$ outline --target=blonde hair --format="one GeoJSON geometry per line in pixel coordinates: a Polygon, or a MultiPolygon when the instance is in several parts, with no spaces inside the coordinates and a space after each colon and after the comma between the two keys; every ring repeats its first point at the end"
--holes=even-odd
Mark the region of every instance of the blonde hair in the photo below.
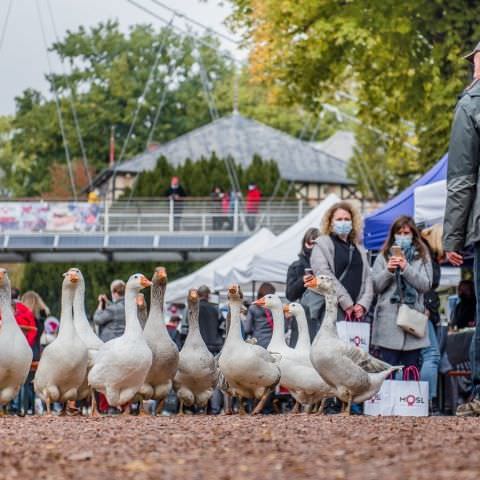
{"type": "Polygon", "coordinates": [[[47,316],[51,314],[49,309],[39,294],[33,291],[28,291],[23,294],[20,301],[31,310],[36,318],[39,318],[42,310],[44,311],[47,316]]]}
{"type": "Polygon", "coordinates": [[[442,238],[443,236],[443,224],[436,224],[432,226],[421,231],[421,236],[423,240],[427,243],[435,257],[442,257],[444,253],[442,238]]]}
{"type": "Polygon", "coordinates": [[[362,218],[358,209],[349,202],[345,201],[341,201],[336,203],[330,207],[324,215],[321,224],[320,229],[321,235],[329,235],[333,233],[333,217],[336,211],[341,209],[350,213],[352,220],[352,230],[348,236],[348,239],[353,243],[359,243],[362,227],[362,218]]]}

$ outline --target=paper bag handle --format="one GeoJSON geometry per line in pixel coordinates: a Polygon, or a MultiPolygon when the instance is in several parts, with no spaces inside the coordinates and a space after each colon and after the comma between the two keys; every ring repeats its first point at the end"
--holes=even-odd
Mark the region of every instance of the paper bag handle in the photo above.
{"type": "Polygon", "coordinates": [[[407,381],[408,380],[412,379],[417,382],[420,381],[420,374],[418,368],[415,366],[409,366],[403,370],[403,380],[407,381]]]}

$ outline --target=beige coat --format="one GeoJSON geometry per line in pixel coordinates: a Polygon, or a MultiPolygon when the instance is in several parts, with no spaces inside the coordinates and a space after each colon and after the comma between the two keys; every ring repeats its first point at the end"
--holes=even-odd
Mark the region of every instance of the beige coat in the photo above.
{"type": "MultiPolygon", "coordinates": [[[[315,275],[327,275],[331,277],[335,280],[335,287],[338,298],[339,305],[343,311],[355,304],[347,291],[335,276],[334,254],[335,250],[334,244],[329,235],[321,235],[315,242],[311,256],[311,267],[315,275]]],[[[361,281],[361,285],[359,297],[357,303],[363,306],[368,313],[369,309],[373,300],[373,286],[368,259],[365,251],[358,243],[356,246],[361,255],[363,263],[363,271],[362,278],[358,280],[361,281]]]]}

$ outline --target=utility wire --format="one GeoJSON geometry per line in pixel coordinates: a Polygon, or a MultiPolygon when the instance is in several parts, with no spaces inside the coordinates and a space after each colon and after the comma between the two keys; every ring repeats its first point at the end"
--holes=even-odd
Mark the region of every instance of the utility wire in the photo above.
{"type": "Polygon", "coordinates": [[[236,45],[240,45],[240,41],[237,40],[206,25],[199,22],[191,17],[180,11],[173,8],[158,0],[150,0],[155,4],[160,7],[174,14],[179,18],[183,18],[189,22],[197,26],[213,33],[218,37],[222,38],[227,41],[236,45]]]}
{"type": "MultiPolygon", "coordinates": [[[[119,159],[118,164],[122,162],[131,136],[133,132],[138,116],[140,110],[142,105],[145,100],[147,94],[154,77],[155,71],[158,67],[159,62],[167,40],[167,35],[162,40],[157,50],[154,62],[151,68],[141,96],[137,100],[137,104],[131,124],[126,138],[123,145],[119,159]]],[[[173,15],[167,27],[168,29],[172,25],[175,15],[173,15]]]]}
{"type": "Polygon", "coordinates": [[[7,10],[0,37],[0,51],[2,49],[7,29],[9,19],[13,5],[13,0],[10,0],[8,5],[7,10]]]}
{"type": "MultiPolygon", "coordinates": [[[[54,96],[56,111],[60,127],[67,164],[68,171],[73,195],[75,202],[77,199],[77,195],[75,186],[75,182],[71,159],[62,115],[60,102],[57,89],[54,82],[53,83],[54,96]]],[[[49,54],[48,53],[48,45],[40,7],[39,0],[36,0],[36,5],[43,41],[46,53],[48,67],[50,76],[52,76],[53,72],[49,54]]]]}
{"type": "MultiPolygon", "coordinates": [[[[197,39],[197,42],[213,50],[217,51],[217,54],[234,62],[239,62],[230,52],[224,50],[220,50],[217,45],[215,45],[205,40],[201,39],[197,39]]],[[[168,20],[162,17],[148,8],[140,4],[134,0],[125,0],[129,3],[135,6],[156,19],[163,23],[167,24],[171,23],[168,20]]],[[[192,33],[185,29],[172,24],[171,28],[180,32],[180,33],[189,35],[192,33]]]]}
{"type": "MultiPolygon", "coordinates": [[[[74,89],[67,75],[63,58],[60,58],[62,66],[63,75],[70,92],[69,103],[74,122],[75,129],[81,152],[84,169],[88,182],[89,190],[92,186],[92,179],[89,167],[89,164],[87,155],[81,132],[74,100],[74,89]]],[[[59,44],[60,41],[52,9],[50,0],[46,0],[47,6],[56,40],[59,44]]]]}

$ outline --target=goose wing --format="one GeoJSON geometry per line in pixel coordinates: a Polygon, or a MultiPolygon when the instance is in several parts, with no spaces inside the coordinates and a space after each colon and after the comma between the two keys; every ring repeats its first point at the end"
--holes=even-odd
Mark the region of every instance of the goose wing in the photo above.
{"type": "Polygon", "coordinates": [[[345,345],[344,350],[344,354],[350,359],[358,366],[368,373],[376,373],[384,371],[392,366],[385,362],[374,357],[368,353],[359,348],[352,345],[345,345]]]}

